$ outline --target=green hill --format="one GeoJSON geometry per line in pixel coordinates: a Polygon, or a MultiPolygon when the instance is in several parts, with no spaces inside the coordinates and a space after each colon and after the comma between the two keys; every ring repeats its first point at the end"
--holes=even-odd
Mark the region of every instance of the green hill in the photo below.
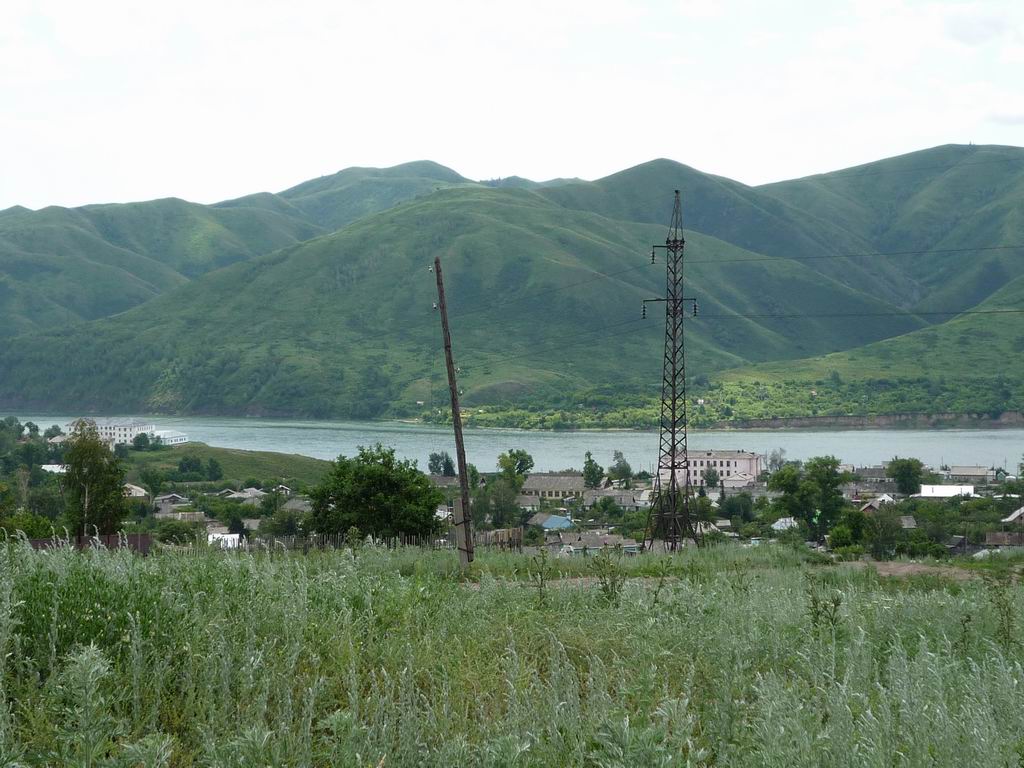
{"type": "Polygon", "coordinates": [[[1024,249],[1000,250],[969,250],[979,246],[1024,245],[1024,149],[1015,147],[946,145],[832,173],[761,187],[762,191],[821,220],[840,222],[843,228],[868,245],[868,250],[885,252],[927,250],[942,252],[926,254],[912,253],[888,259],[905,306],[918,311],[942,311],[973,306],[1024,272],[1024,249]]]}
{"type": "Polygon", "coordinates": [[[733,400],[732,414],[737,418],[755,418],[912,413],[930,414],[945,413],[980,414],[995,417],[1006,411],[1024,411],[1024,276],[1014,279],[974,309],[933,326],[846,351],[796,361],[774,362],[726,372],[718,393],[717,401],[733,400]]]}
{"type": "Polygon", "coordinates": [[[91,205],[73,209],[54,207],[34,211],[15,206],[0,213],[0,338],[118,314],[210,271],[300,242],[336,229],[361,216],[383,210],[403,200],[466,181],[460,175],[433,163],[422,162],[385,169],[353,168],[297,186],[277,195],[262,193],[208,207],[173,199],[114,205],[91,205]]]}
{"type": "MultiPolygon", "coordinates": [[[[682,189],[687,237],[687,293],[699,299],[702,314],[688,324],[688,374],[706,402],[701,418],[907,410],[928,395],[932,407],[966,408],[983,401],[987,410],[1016,401],[996,378],[980,387],[971,384],[1024,337],[1017,315],[938,315],[971,307],[1020,306],[1024,235],[1024,150],[1005,147],[940,147],[854,169],[754,188],[663,159],[592,182],[569,180],[540,185],[518,178],[476,184],[433,162],[412,163],[390,169],[350,169],[273,194],[263,193],[207,207],[174,201],[0,214],[0,316],[15,319],[0,352],[0,407],[108,411],[155,411],[325,417],[436,416],[446,401],[431,261],[438,254],[443,260],[463,386],[470,409],[526,409],[573,412],[634,411],[657,397],[661,359],[660,305],[642,322],[639,302],[664,291],[664,266],[649,264],[650,244],[664,240],[673,189],[682,189]],[[880,251],[914,254],[855,257],[880,251]]],[[[649,419],[646,412],[622,417],[625,424],[649,419]]]]}
{"type": "MultiPolygon", "coordinates": [[[[535,191],[450,188],[358,221],[336,233],[218,271],[123,315],[72,329],[13,340],[0,356],[0,401],[6,404],[61,403],[87,408],[356,417],[411,414],[443,403],[434,277],[427,269],[435,255],[442,255],[469,403],[541,401],[612,378],[622,387],[649,388],[657,379],[661,338],[657,316],[640,321],[640,301],[663,290],[664,268],[648,262],[649,244],[664,237],[664,227],[621,221],[559,207],[535,191]]],[[[855,346],[922,325],[912,318],[861,323],[827,322],[793,335],[787,319],[752,320],[734,316],[741,307],[786,315],[808,306],[858,312],[887,311],[892,306],[820,275],[802,263],[782,260],[752,260],[750,253],[713,238],[693,232],[689,251],[703,262],[690,283],[705,312],[728,320],[694,324],[690,352],[695,371],[711,372],[751,361],[793,357],[855,346]]]]}

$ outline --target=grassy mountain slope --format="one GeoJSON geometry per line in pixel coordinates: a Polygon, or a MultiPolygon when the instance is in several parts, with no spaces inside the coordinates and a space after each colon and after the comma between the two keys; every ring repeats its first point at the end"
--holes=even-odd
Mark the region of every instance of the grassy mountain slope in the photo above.
{"type": "MultiPolygon", "coordinates": [[[[664,266],[648,264],[649,244],[665,236],[663,226],[627,222],[561,207],[534,191],[467,187],[443,190],[355,222],[335,233],[212,273],[122,315],[58,333],[36,334],[13,340],[0,354],[0,403],[116,409],[360,417],[415,413],[444,403],[434,276],[428,269],[435,255],[442,256],[464,386],[470,403],[541,400],[611,379],[623,387],[651,388],[660,365],[661,326],[656,311],[645,323],[639,319],[640,301],[663,290],[664,266]]],[[[749,260],[752,254],[715,238],[693,232],[689,251],[704,262],[690,283],[704,314],[692,323],[689,350],[692,372],[710,372],[752,361],[793,357],[860,345],[893,333],[893,322],[824,322],[795,334],[787,319],[736,317],[736,308],[755,308],[766,314],[788,314],[808,306],[866,313],[889,310],[892,306],[816,273],[804,264],[779,259],[749,260]]],[[[896,325],[904,331],[921,325],[914,318],[901,318],[896,325]]]]}
{"type": "Polygon", "coordinates": [[[1008,283],[972,311],[936,325],[854,349],[797,361],[775,362],[724,372],[719,400],[734,399],[734,415],[743,418],[769,418],[773,416],[846,415],[901,413],[975,413],[997,415],[1003,411],[1024,410],[1024,275],[1008,283]]]}
{"type": "Polygon", "coordinates": [[[885,300],[897,300],[900,292],[891,279],[895,276],[886,264],[841,263],[831,260],[817,260],[821,255],[865,251],[870,245],[859,233],[848,231],[837,220],[813,217],[775,197],[735,181],[701,172],[676,162],[662,159],[649,162],[596,181],[562,185],[543,190],[545,196],[565,207],[594,211],[613,218],[662,224],[667,221],[671,210],[671,190],[678,189],[682,192],[685,226],[758,253],[785,258],[811,258],[807,265],[818,272],[858,290],[876,293],[885,300]]]}
{"type": "MultiPolygon", "coordinates": [[[[822,220],[841,221],[846,229],[878,251],[923,250],[954,251],[958,249],[1013,245],[1024,246],[1024,149],[1015,147],[946,145],[832,173],[763,186],[757,189],[822,220]]],[[[1015,249],[916,254],[884,258],[898,273],[905,306],[921,311],[943,311],[974,306],[1024,271],[1024,247],[1015,249]]]]}
{"type": "Polygon", "coordinates": [[[0,212],[0,338],[74,322],[110,316],[137,305],[209,271],[333,231],[355,219],[441,187],[469,183],[453,171],[428,161],[385,169],[353,168],[299,185],[277,195],[262,193],[208,207],[175,199],[111,205],[91,205],[73,209],[52,207],[36,211],[16,207],[0,212]]]}
{"type": "Polygon", "coordinates": [[[74,209],[50,207],[39,211],[20,211],[0,218],[0,337],[77,320],[87,320],[116,314],[175,287],[204,272],[315,236],[323,230],[312,224],[273,213],[243,208],[223,211],[172,199],[122,205],[97,205],[74,209]]]}
{"type": "Polygon", "coordinates": [[[295,213],[328,231],[334,231],[361,217],[387,209],[400,202],[445,188],[473,183],[448,168],[430,161],[418,161],[387,168],[348,168],[334,174],[305,182],[275,195],[260,194],[218,204],[221,209],[243,205],[254,205],[279,212],[295,213]]]}

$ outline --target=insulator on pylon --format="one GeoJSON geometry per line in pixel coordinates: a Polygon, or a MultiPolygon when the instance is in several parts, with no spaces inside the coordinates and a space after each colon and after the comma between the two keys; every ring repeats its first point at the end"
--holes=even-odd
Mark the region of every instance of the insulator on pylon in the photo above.
{"type": "Polygon", "coordinates": [[[693,317],[694,317],[698,316],[698,312],[699,308],[698,304],[695,300],[693,306],[693,317]]]}
{"type": "Polygon", "coordinates": [[[656,253],[654,249],[652,249],[651,256],[651,262],[653,265],[656,261],[656,253]]]}
{"type": "Polygon", "coordinates": [[[433,268],[432,265],[428,265],[428,272],[433,272],[433,268]]]}
{"type": "Polygon", "coordinates": [[[642,304],[642,319],[646,319],[646,304],[642,304]]]}
{"type": "Polygon", "coordinates": [[[436,310],[438,309],[438,305],[437,302],[433,302],[433,309],[436,310]]]}

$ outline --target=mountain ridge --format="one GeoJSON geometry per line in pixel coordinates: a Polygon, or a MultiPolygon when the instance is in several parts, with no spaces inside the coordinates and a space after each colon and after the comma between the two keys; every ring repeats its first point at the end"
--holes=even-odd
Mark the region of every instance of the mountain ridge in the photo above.
{"type": "MultiPolygon", "coordinates": [[[[778,365],[820,374],[819,356],[858,349],[942,326],[927,310],[944,288],[929,278],[929,267],[947,269],[945,255],[925,252],[911,268],[889,258],[849,257],[878,251],[883,244],[931,243],[932,206],[950,206],[952,183],[976,187],[971,215],[942,236],[949,242],[970,237],[1014,238],[1024,196],[1012,171],[1024,150],[997,151],[1013,168],[991,173],[983,166],[923,180],[885,165],[874,182],[842,180],[843,171],[811,177],[821,199],[808,201],[793,181],[751,187],[661,158],[591,182],[496,185],[473,182],[429,160],[386,169],[348,169],[274,193],[258,193],[209,206],[163,201],[153,220],[170,229],[141,225],[121,229],[113,208],[88,206],[54,224],[63,238],[107,235],[103,279],[122,262],[122,282],[141,297],[133,305],[79,326],[59,321],[60,303],[50,306],[53,332],[18,329],[0,352],[0,405],[343,417],[417,416],[433,410],[440,384],[436,368],[436,320],[416,314],[432,304],[428,266],[436,254],[444,260],[455,328],[469,405],[552,407],[593,386],[637,394],[638,402],[655,397],[661,344],[657,321],[639,322],[639,300],[663,291],[663,272],[649,265],[650,244],[662,240],[673,188],[685,192],[690,290],[700,297],[702,314],[690,324],[691,373],[699,379],[751,381],[763,365],[766,377],[780,377],[778,365]],[[868,230],[853,192],[869,194],[872,187],[886,193],[902,238],[868,230]],[[284,240],[278,249],[256,254],[261,226],[284,240]],[[174,214],[203,231],[179,244],[174,214]],[[192,275],[181,271],[197,253],[209,255],[192,275]],[[167,262],[145,255],[167,245],[167,262]],[[149,296],[160,281],[177,285],[149,296]]],[[[981,304],[1017,278],[1017,261],[978,258],[983,279],[964,269],[965,300],[981,304]]],[[[4,258],[5,221],[24,221],[21,212],[0,218],[0,267],[32,283],[32,270],[60,268],[35,249],[4,258]]],[[[0,281],[0,316],[25,299],[0,281]]],[[[959,149],[932,148],[917,159],[958,155],[959,149]]]]}

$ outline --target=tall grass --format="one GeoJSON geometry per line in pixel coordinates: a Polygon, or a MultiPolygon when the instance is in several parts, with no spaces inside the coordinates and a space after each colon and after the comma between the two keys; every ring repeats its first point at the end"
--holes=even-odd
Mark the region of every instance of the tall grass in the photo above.
{"type": "MultiPolygon", "coordinates": [[[[864,571],[813,567],[779,547],[764,551],[714,550],[673,560],[656,599],[656,578],[628,578],[613,601],[591,580],[548,581],[543,601],[529,585],[527,557],[482,556],[475,584],[460,580],[450,553],[357,551],[288,556],[222,554],[134,556],[119,552],[35,552],[14,541],[0,551],[0,765],[83,766],[609,766],[684,765],[817,766],[1018,765],[1024,741],[1023,649],[999,634],[1023,607],[1019,586],[994,601],[986,583],[895,585],[864,571]]],[[[625,574],[652,576],[665,566],[657,557],[622,561],[625,574]]],[[[556,562],[562,574],[588,576],[584,561],[556,562]]]]}

